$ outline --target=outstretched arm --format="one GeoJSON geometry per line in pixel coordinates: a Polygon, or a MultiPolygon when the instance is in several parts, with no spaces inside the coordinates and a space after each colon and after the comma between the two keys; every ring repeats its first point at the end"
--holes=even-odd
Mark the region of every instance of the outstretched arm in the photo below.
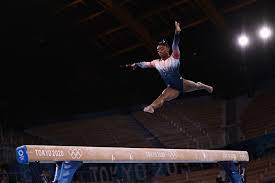
{"type": "Polygon", "coordinates": [[[172,47],[172,55],[175,59],[179,59],[180,57],[180,52],[179,48],[178,44],[179,46],[180,36],[180,31],[181,33],[180,25],[176,20],[175,23],[175,33],[173,42],[172,47]]]}
{"type": "Polygon", "coordinates": [[[155,68],[155,64],[154,61],[150,61],[152,62],[143,62],[135,63],[135,65],[141,68],[155,68]]]}
{"type": "Polygon", "coordinates": [[[142,62],[126,65],[129,67],[131,67],[135,69],[137,67],[144,68],[142,69],[147,68],[155,68],[155,61],[150,61],[152,62],[142,62]]]}

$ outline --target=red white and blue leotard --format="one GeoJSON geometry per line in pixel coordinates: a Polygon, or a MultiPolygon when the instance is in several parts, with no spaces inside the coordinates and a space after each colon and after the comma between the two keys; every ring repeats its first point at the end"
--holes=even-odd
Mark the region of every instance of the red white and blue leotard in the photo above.
{"type": "Polygon", "coordinates": [[[183,92],[183,79],[180,74],[179,71],[180,66],[180,62],[179,57],[180,59],[180,53],[178,44],[179,44],[180,37],[179,33],[175,33],[173,42],[172,47],[172,51],[173,51],[171,56],[165,60],[159,60],[161,59],[150,61],[152,62],[142,62],[136,63],[137,66],[143,68],[156,68],[167,86],[175,89],[181,92],[183,92]]]}

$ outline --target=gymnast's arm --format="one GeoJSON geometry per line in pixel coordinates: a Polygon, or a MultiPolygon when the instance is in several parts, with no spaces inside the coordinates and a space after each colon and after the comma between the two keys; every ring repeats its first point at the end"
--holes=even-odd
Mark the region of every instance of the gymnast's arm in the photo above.
{"type": "Polygon", "coordinates": [[[181,33],[180,25],[176,20],[175,23],[175,31],[174,38],[172,46],[172,52],[173,50],[172,54],[173,58],[178,59],[180,58],[180,52],[179,48],[178,44],[179,46],[180,36],[180,31],[181,33]]]}
{"type": "Polygon", "coordinates": [[[127,65],[127,67],[132,67],[134,69],[138,67],[143,68],[141,69],[148,68],[155,68],[155,60],[154,60],[150,62],[140,62],[127,65]]]}
{"type": "Polygon", "coordinates": [[[155,68],[155,61],[150,61],[152,62],[141,62],[132,64],[135,66],[133,67],[139,67],[143,69],[146,68],[155,68]]]}

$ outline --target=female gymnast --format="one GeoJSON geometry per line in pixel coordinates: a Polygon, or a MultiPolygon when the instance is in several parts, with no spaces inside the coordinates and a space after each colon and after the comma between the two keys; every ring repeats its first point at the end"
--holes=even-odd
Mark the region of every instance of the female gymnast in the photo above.
{"type": "Polygon", "coordinates": [[[143,109],[144,112],[152,113],[163,105],[165,101],[169,101],[174,99],[185,92],[190,92],[198,90],[205,90],[210,93],[214,92],[213,91],[213,87],[205,84],[201,82],[196,82],[182,78],[179,72],[180,64],[180,51],[178,46],[180,39],[180,34],[181,30],[180,25],[176,20],[175,23],[175,31],[174,38],[172,46],[172,54],[169,53],[170,49],[169,45],[166,41],[162,41],[158,43],[157,50],[158,54],[160,57],[160,59],[157,59],[150,62],[142,62],[130,64],[125,66],[135,69],[136,67],[145,68],[153,68],[157,69],[165,83],[167,87],[155,101],[143,109]]]}

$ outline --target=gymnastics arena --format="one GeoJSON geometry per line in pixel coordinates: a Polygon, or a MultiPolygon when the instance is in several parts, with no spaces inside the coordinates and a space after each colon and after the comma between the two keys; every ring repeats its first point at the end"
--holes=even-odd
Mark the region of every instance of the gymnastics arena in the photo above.
{"type": "Polygon", "coordinates": [[[195,183],[275,183],[275,73],[275,43],[274,36],[275,0],[120,0],[30,0],[28,1],[2,1],[1,41],[0,138],[0,183],[195,183]]]}

